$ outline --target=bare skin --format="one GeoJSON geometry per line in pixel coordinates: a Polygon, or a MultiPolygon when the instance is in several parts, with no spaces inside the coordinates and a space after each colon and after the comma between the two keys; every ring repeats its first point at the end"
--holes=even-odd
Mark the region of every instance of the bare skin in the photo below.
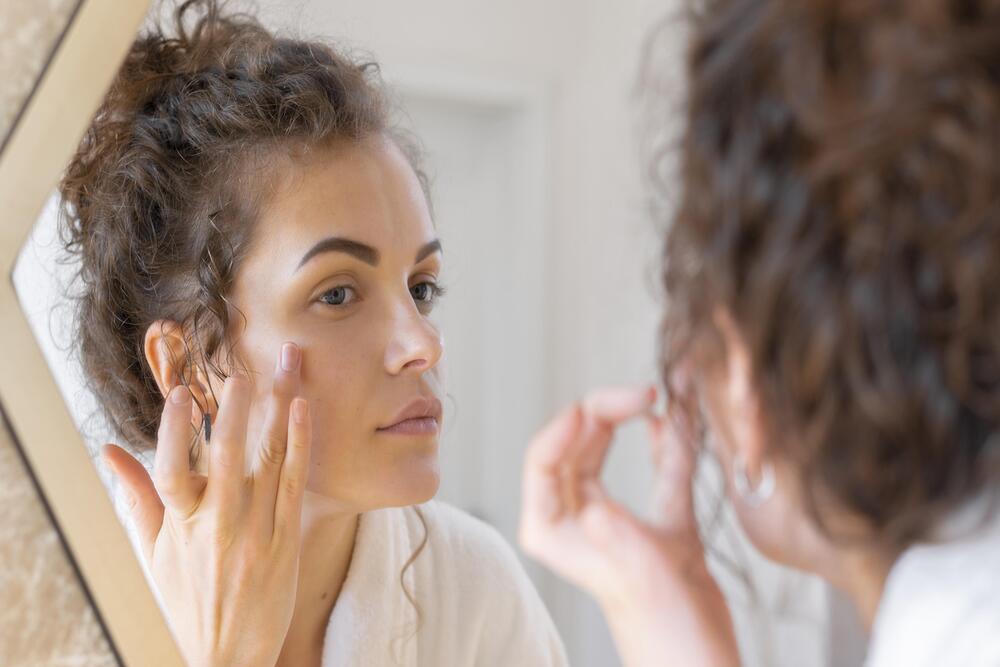
{"type": "Polygon", "coordinates": [[[153,477],[122,449],[110,444],[102,452],[114,471],[124,480],[134,501],[132,511],[143,555],[164,599],[165,610],[179,648],[187,663],[195,667],[243,664],[250,666],[275,665],[295,604],[300,548],[300,519],[312,437],[307,403],[300,397],[290,400],[297,383],[297,370],[280,374],[276,385],[282,386],[269,406],[267,426],[254,449],[248,476],[246,449],[250,383],[236,375],[225,382],[207,477],[190,469],[187,450],[191,393],[183,386],[174,389],[166,401],[160,427],[153,477]]]}
{"type": "MultiPolygon", "coordinates": [[[[277,663],[277,667],[301,665],[320,665],[327,623],[348,572],[356,534],[358,517],[347,517],[340,521],[325,520],[314,506],[322,504],[322,499],[308,499],[305,504],[302,520],[303,543],[300,561],[306,564],[315,563],[314,567],[300,568],[297,587],[299,591],[290,627],[277,663]]],[[[313,492],[306,491],[307,497],[313,492]]]]}

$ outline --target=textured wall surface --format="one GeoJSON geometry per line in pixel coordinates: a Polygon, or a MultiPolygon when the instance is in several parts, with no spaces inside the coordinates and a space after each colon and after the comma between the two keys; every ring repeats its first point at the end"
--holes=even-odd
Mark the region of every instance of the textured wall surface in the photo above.
{"type": "Polygon", "coordinates": [[[0,4],[0,142],[5,139],[15,118],[23,105],[77,3],[77,0],[3,0],[0,4]]]}
{"type": "Polygon", "coordinates": [[[114,666],[116,662],[82,588],[19,456],[5,430],[0,433],[0,601],[0,665],[24,667],[58,666],[89,667],[114,666]]]}

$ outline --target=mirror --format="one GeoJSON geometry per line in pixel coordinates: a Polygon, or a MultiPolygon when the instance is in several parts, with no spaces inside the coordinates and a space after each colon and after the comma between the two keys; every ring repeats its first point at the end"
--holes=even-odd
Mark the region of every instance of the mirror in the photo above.
{"type": "Polygon", "coordinates": [[[0,110],[0,200],[5,219],[0,227],[0,263],[9,279],[0,286],[0,305],[4,359],[0,376],[0,401],[4,418],[0,439],[4,496],[2,558],[4,574],[0,583],[7,604],[0,630],[0,661],[4,664],[49,664],[70,662],[88,665],[137,664],[146,659],[165,665],[180,665],[180,660],[94,469],[26,319],[12,281],[12,267],[47,196],[89,120],[143,16],[143,3],[116,6],[107,2],[52,2],[40,13],[37,3],[9,2],[0,9],[4,76],[0,110]]]}
{"type": "MultiPolygon", "coordinates": [[[[446,342],[445,426],[441,437],[438,499],[480,519],[516,546],[522,454],[530,436],[554,410],[596,383],[654,380],[657,307],[649,276],[658,246],[658,230],[644,217],[630,92],[643,33],[665,9],[634,0],[624,7],[601,2],[485,3],[261,0],[250,6],[269,28],[304,39],[321,39],[378,61],[400,123],[420,140],[431,185],[435,228],[445,249],[442,273],[449,292],[434,316],[446,342]]],[[[73,263],[65,263],[57,233],[59,200],[52,190],[144,17],[142,4],[88,0],[44,14],[54,36],[59,16],[70,25],[59,51],[46,67],[44,51],[35,53],[34,79],[3,90],[5,119],[14,130],[0,160],[0,198],[15,224],[4,225],[0,257],[12,278],[3,295],[5,357],[0,395],[10,429],[55,516],[51,525],[69,545],[65,557],[80,570],[81,593],[71,609],[94,609],[86,640],[99,648],[102,622],[107,638],[101,664],[112,664],[112,652],[124,664],[180,664],[158,607],[163,604],[144,562],[122,495],[97,453],[101,444],[115,440],[84,380],[73,336],[73,263]],[[15,124],[17,100],[31,94],[37,106],[15,124]]],[[[733,611],[751,664],[839,664],[825,649],[831,605],[829,591],[819,583],[749,556],[746,569],[764,598],[733,611]],[[755,644],[760,629],[756,603],[786,611],[764,634],[772,641],[755,644]]],[[[524,557],[520,558],[564,641],[571,664],[585,667],[615,663],[613,644],[595,605],[524,557]]],[[[609,464],[609,484],[630,505],[641,508],[652,485],[639,433],[628,431],[609,464]]],[[[24,25],[32,42],[41,39],[26,16],[14,15],[5,25],[24,25]]],[[[26,479],[10,456],[4,479],[26,479]]]]}

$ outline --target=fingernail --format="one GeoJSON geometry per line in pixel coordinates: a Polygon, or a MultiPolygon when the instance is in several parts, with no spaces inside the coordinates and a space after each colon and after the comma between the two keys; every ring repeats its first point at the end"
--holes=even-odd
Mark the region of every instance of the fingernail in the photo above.
{"type": "Polygon", "coordinates": [[[284,343],[281,350],[281,366],[284,371],[293,371],[297,369],[300,357],[298,347],[292,343],[284,343]]]}
{"type": "Polygon", "coordinates": [[[305,423],[308,415],[308,411],[307,402],[301,398],[296,398],[293,402],[292,409],[294,418],[298,424],[305,423]]]}
{"type": "Polygon", "coordinates": [[[190,393],[186,387],[182,385],[177,385],[172,391],[170,396],[173,403],[177,405],[181,405],[187,402],[190,397],[190,393]]]}

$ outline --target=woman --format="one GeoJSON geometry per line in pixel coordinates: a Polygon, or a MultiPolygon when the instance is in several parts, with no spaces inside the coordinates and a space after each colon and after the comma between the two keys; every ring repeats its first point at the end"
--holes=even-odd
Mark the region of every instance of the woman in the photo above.
{"type": "Polygon", "coordinates": [[[819,576],[848,594],[871,634],[868,665],[1000,665],[1000,147],[1000,7],[994,2],[839,2],[835,0],[719,0],[707,2],[695,25],[688,66],[688,98],[681,160],[682,198],[665,241],[662,276],[668,304],[661,331],[667,414],[655,415],[656,388],[599,390],[555,418],[534,440],[526,461],[521,539],[525,549],[600,600],[626,665],[738,665],[739,654],[725,600],[707,568],[690,493],[695,460],[705,425],[726,477],[726,493],[745,532],[763,555],[819,576]],[[598,477],[614,428],[637,415],[648,422],[665,494],[659,524],[642,522],[606,496],[598,477]]]}
{"type": "Polygon", "coordinates": [[[69,249],[79,255],[83,288],[78,332],[85,371],[117,435],[139,452],[156,450],[153,474],[121,447],[106,445],[104,457],[130,497],[140,545],[181,652],[190,665],[565,665],[564,651],[551,620],[513,552],[496,531],[451,507],[429,501],[438,489],[442,338],[429,317],[440,292],[441,253],[414,153],[390,125],[374,66],[357,64],[324,44],[278,38],[248,15],[221,15],[215,2],[188,0],[175,11],[176,38],[155,31],[137,39],[62,181],[69,249]]]}

